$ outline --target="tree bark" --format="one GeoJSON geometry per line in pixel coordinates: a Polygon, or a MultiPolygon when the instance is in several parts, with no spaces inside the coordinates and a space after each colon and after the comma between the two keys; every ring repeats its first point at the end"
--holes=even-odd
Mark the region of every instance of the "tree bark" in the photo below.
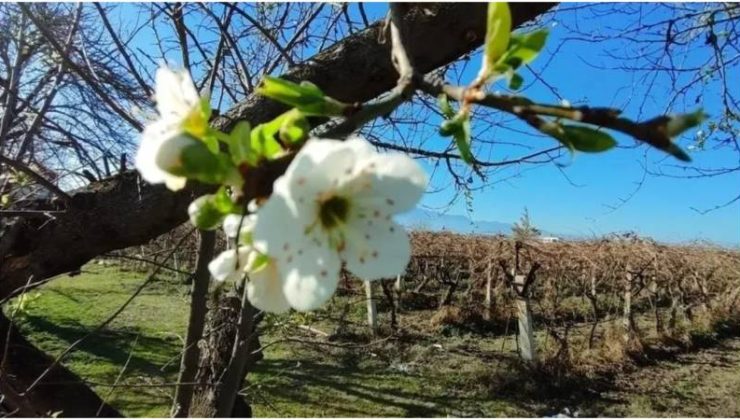
{"type": "Polygon", "coordinates": [[[188,417],[194,386],[191,384],[194,380],[197,372],[200,355],[199,343],[203,335],[207,311],[207,296],[210,280],[210,274],[208,270],[208,263],[212,260],[214,253],[216,236],[214,231],[201,231],[200,240],[196,270],[194,274],[190,313],[188,327],[179,376],[172,413],[174,417],[188,417]]]}
{"type": "MultiPolygon", "coordinates": [[[[212,418],[217,416],[217,410],[223,389],[221,385],[224,373],[228,367],[233,354],[234,344],[237,333],[241,304],[239,299],[234,296],[220,296],[213,299],[211,308],[208,313],[208,319],[204,337],[204,344],[196,380],[198,384],[194,391],[189,416],[194,417],[212,418]]],[[[239,378],[243,381],[251,366],[263,357],[260,351],[261,345],[258,335],[254,334],[247,346],[249,357],[246,367],[239,378]]],[[[237,395],[231,413],[231,417],[251,417],[251,410],[249,405],[241,395],[237,395]]],[[[254,323],[253,330],[257,328],[258,320],[254,323]]]]}

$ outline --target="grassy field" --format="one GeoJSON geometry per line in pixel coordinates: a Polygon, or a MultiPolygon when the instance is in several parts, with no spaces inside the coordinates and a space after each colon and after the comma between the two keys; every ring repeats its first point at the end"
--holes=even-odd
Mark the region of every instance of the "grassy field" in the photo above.
{"type": "MultiPolygon", "coordinates": [[[[569,377],[553,380],[523,368],[517,360],[512,336],[481,335],[451,330],[433,334],[406,329],[401,335],[372,337],[363,333],[364,308],[361,303],[352,306],[349,331],[342,340],[330,341],[294,326],[307,324],[327,332],[334,326],[309,314],[266,318],[267,333],[262,337],[265,358],[249,378],[248,389],[256,416],[534,416],[553,415],[568,409],[586,415],[643,416],[740,416],[737,397],[740,393],[740,341],[731,338],[718,347],[682,355],[606,379],[590,380],[569,377]]],[[[173,389],[166,384],[176,378],[187,313],[187,288],[168,277],[154,282],[104,331],[88,340],[66,358],[64,363],[91,383],[110,403],[129,416],[167,416],[173,389]],[[121,374],[119,386],[111,386],[121,374]]],[[[144,275],[90,263],[78,277],[56,279],[33,293],[16,319],[34,344],[54,355],[102,321],[122,303],[144,279],[144,275]]],[[[340,299],[334,302],[335,310],[348,302],[340,299]]]]}

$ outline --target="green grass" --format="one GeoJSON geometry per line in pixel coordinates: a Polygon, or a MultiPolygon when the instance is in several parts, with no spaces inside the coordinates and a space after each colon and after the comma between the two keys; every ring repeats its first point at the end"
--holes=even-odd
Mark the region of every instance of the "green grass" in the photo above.
{"type": "MultiPolygon", "coordinates": [[[[84,341],[78,348],[64,359],[63,363],[85,379],[95,384],[112,384],[131,354],[123,380],[123,384],[175,381],[178,367],[178,358],[187,318],[187,301],[184,287],[178,287],[168,279],[156,281],[131,303],[106,329],[84,341]]],[[[82,275],[56,279],[39,289],[37,298],[31,299],[17,317],[21,330],[39,347],[52,355],[57,355],[73,342],[103,321],[123,303],[145,279],[141,273],[123,272],[115,268],[88,265],[82,275]]],[[[124,387],[116,388],[108,401],[131,416],[165,416],[168,410],[170,389],[157,387],[124,387]]],[[[110,387],[93,385],[97,392],[104,396],[110,392],[110,387]]]]}
{"type": "MultiPolygon", "coordinates": [[[[265,358],[248,378],[247,390],[256,416],[344,417],[417,416],[550,416],[565,407],[583,406],[583,411],[634,416],[685,413],[701,413],[711,386],[701,379],[724,380],[721,396],[711,396],[714,405],[723,406],[721,398],[739,390],[740,378],[732,382],[722,369],[675,381],[663,404],[649,402],[644,391],[622,394],[619,404],[589,397],[579,391],[583,383],[559,383],[524,370],[515,358],[515,341],[492,334],[480,335],[456,328],[446,328],[436,334],[423,329],[435,311],[404,313],[400,321],[405,333],[392,339],[368,337],[362,301],[354,297],[337,297],[329,309],[313,314],[295,314],[279,317],[269,316],[263,324],[266,330],[261,339],[265,358]],[[345,303],[355,301],[348,316],[348,339],[328,342],[294,326],[308,324],[324,331],[332,331],[336,324],[325,319],[327,314],[337,315],[345,303]]],[[[163,385],[176,379],[188,311],[187,288],[172,278],[165,277],[154,282],[104,330],[84,342],[64,360],[64,364],[91,383],[98,393],[128,416],[168,416],[173,387],[163,385]],[[112,392],[110,387],[128,360],[119,387],[112,392]]],[[[80,276],[55,279],[38,290],[38,297],[29,300],[15,319],[29,339],[51,355],[57,355],[72,342],[84,335],[115,311],[144,280],[145,275],[90,263],[80,276]]],[[[678,365],[660,371],[663,376],[684,368],[678,365]]],[[[740,377],[738,357],[731,371],[740,377]]],[[[644,375],[640,381],[652,380],[655,375],[644,375]]],[[[544,346],[546,337],[540,333],[537,338],[544,346]]],[[[383,314],[380,325],[389,323],[383,314]]]]}

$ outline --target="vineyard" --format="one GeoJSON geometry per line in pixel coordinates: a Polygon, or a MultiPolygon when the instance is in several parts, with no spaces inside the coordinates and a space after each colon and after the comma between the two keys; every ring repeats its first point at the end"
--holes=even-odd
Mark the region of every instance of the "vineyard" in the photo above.
{"type": "MultiPolygon", "coordinates": [[[[737,328],[740,317],[740,252],[702,244],[688,245],[666,245],[632,235],[614,235],[595,240],[545,243],[534,240],[518,242],[503,236],[477,236],[415,231],[411,233],[413,256],[404,276],[365,285],[345,272],[338,296],[327,309],[319,311],[316,320],[326,317],[336,333],[344,332],[354,312],[358,332],[376,335],[426,331],[432,333],[451,328],[486,335],[516,335],[515,345],[522,359],[553,362],[560,367],[620,364],[629,359],[643,357],[656,348],[686,348],[737,328]],[[369,325],[360,325],[366,315],[369,325]]],[[[147,246],[112,255],[116,263],[143,269],[152,258],[169,250],[175,236],[185,234],[183,229],[159,238],[147,246]]],[[[196,247],[194,238],[176,253],[171,270],[184,282],[195,261],[196,247]]]]}
{"type": "Polygon", "coordinates": [[[639,354],[657,342],[685,347],[737,324],[740,298],[740,256],[737,252],[705,246],[667,246],[629,235],[608,237],[600,240],[550,243],[518,242],[502,237],[464,236],[447,233],[416,232],[412,234],[414,255],[405,275],[392,285],[387,281],[383,282],[381,299],[385,299],[393,326],[398,325],[397,312],[410,308],[436,311],[429,322],[492,330],[517,331],[517,345],[523,358],[533,360],[537,358],[534,330],[544,330],[553,345],[548,355],[567,365],[584,352],[590,355],[597,349],[615,351],[616,347],[626,356],[639,354]]]}

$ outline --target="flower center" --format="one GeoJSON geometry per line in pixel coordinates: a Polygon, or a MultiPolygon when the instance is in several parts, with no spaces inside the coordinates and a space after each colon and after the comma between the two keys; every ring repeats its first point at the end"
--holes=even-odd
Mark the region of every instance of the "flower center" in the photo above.
{"type": "Polygon", "coordinates": [[[324,229],[329,230],[346,221],[349,211],[350,203],[347,198],[339,196],[333,196],[320,203],[319,214],[319,219],[321,224],[324,229]]]}

